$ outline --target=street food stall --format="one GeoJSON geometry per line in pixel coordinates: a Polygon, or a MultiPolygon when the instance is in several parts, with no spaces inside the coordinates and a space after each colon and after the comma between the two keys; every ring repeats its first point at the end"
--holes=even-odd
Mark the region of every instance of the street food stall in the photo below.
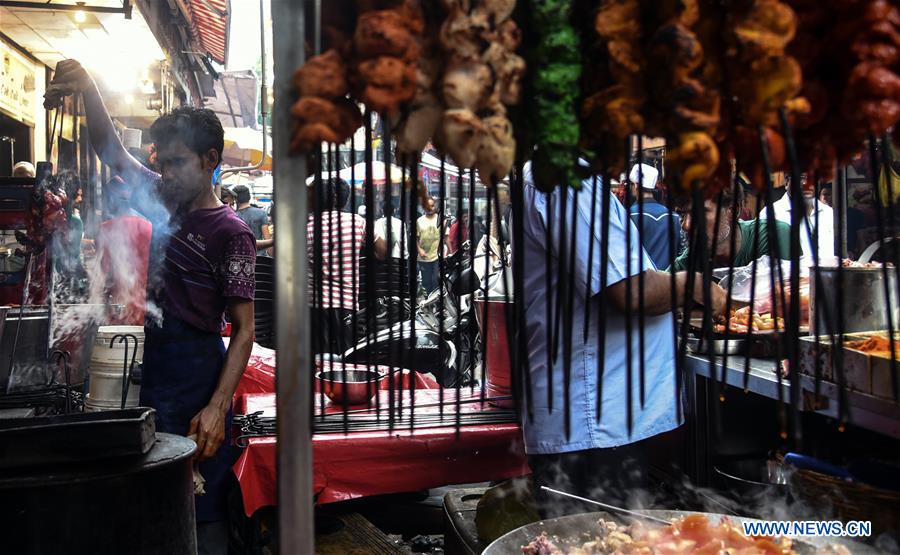
{"type": "MultiPolygon", "coordinates": [[[[900,538],[900,268],[895,151],[900,134],[900,8],[884,0],[824,3],[770,0],[743,3],[549,0],[404,0],[309,2],[270,0],[275,66],[271,153],[264,124],[256,167],[270,162],[279,221],[273,258],[260,255],[255,267],[256,342],[231,401],[235,522],[257,527],[241,545],[290,553],[347,552],[364,544],[370,552],[432,552],[441,541],[447,553],[865,553],[895,550],[900,538]],[[418,527],[409,506],[399,513],[405,525],[374,523],[394,496],[445,486],[443,532],[418,527]],[[840,533],[753,528],[772,521],[841,524],[840,533]],[[619,478],[633,467],[623,452],[636,454],[641,482],[619,478]],[[665,260],[650,260],[650,241],[665,242],[665,260]],[[562,463],[582,450],[587,461],[576,471],[562,463]],[[874,243],[850,248],[874,228],[874,243]],[[865,214],[851,232],[852,210],[865,214]]],[[[204,494],[191,439],[157,432],[154,408],[138,406],[146,341],[143,326],[109,326],[116,302],[68,305],[52,294],[66,271],[54,262],[70,216],[61,173],[2,185],[12,201],[0,226],[19,243],[18,266],[7,265],[4,301],[0,355],[10,363],[0,409],[15,412],[0,420],[2,518],[15,552],[43,552],[76,540],[99,551],[192,553],[197,550],[193,493],[204,494]],[[35,548],[23,540],[54,518],[54,502],[66,509],[66,524],[35,548]],[[16,389],[11,379],[29,370],[47,377],[36,389],[16,389]],[[114,526],[97,527],[111,506],[123,508],[114,526]]],[[[212,0],[204,19],[222,25],[231,6],[212,0]]]]}

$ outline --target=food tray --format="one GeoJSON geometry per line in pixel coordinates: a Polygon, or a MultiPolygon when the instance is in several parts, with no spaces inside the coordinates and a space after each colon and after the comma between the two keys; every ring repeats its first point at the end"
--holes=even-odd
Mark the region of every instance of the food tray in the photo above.
{"type": "MultiPolygon", "coordinates": [[[[886,398],[893,398],[891,379],[891,358],[843,347],[842,352],[842,363],[847,389],[886,398]]],[[[808,337],[801,338],[800,347],[800,370],[803,375],[815,376],[816,354],[816,343],[818,340],[820,376],[823,380],[836,383],[838,379],[833,375],[834,355],[830,336],[819,336],[818,338],[808,337]]],[[[887,332],[879,331],[844,334],[844,343],[863,340],[876,335],[887,337],[887,332]]],[[[900,359],[896,363],[900,368],[900,359]]],[[[894,338],[900,338],[896,333],[894,338]]]]}
{"type": "Polygon", "coordinates": [[[0,420],[0,469],[79,462],[132,455],[140,455],[149,451],[155,440],[155,410],[147,407],[56,416],[0,420]]]}
{"type": "Polygon", "coordinates": [[[724,338],[715,338],[708,340],[696,337],[687,337],[687,347],[690,352],[697,354],[726,355],[739,355],[745,353],[746,349],[746,340],[731,335],[727,342],[727,351],[726,348],[726,342],[724,338]]]}

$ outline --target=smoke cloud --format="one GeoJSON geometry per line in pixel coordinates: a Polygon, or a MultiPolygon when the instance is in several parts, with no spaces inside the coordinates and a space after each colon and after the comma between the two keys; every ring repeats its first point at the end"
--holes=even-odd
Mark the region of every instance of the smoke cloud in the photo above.
{"type": "MultiPolygon", "coordinates": [[[[158,323],[162,321],[162,310],[153,299],[162,282],[162,263],[168,240],[172,232],[171,217],[154,182],[127,183],[128,191],[110,202],[113,213],[106,240],[99,244],[97,255],[80,261],[80,244],[64,230],[50,235],[47,248],[54,260],[53,271],[47,274],[48,300],[52,307],[48,338],[48,354],[56,348],[71,353],[71,379],[76,384],[86,378],[94,338],[98,327],[109,323],[111,318],[122,314],[123,307],[146,299],[145,309],[147,321],[158,323]],[[140,287],[142,270],[126,229],[117,227],[116,216],[140,215],[151,223],[153,229],[146,289],[140,287]],[[109,286],[113,278],[118,285],[119,298],[112,305],[109,286]]],[[[65,384],[65,374],[51,362],[16,360],[12,366],[7,391],[25,387],[47,385],[52,380],[65,384]]],[[[73,202],[77,186],[70,184],[65,188],[70,189],[69,201],[73,202]]],[[[38,271],[32,271],[31,281],[40,279],[38,271]]],[[[32,294],[26,297],[26,305],[35,302],[32,294]]]]}

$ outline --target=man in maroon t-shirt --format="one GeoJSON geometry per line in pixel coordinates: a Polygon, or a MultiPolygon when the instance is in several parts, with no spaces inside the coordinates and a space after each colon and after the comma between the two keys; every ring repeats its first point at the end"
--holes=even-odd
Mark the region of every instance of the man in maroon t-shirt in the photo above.
{"type": "Polygon", "coordinates": [[[469,239],[469,213],[467,209],[463,209],[460,213],[459,217],[450,227],[447,232],[446,241],[448,250],[448,254],[455,254],[463,243],[469,239]]]}
{"type": "MultiPolygon", "coordinates": [[[[46,107],[57,107],[65,95],[82,93],[92,145],[104,163],[143,193],[144,208],[154,226],[154,239],[165,258],[156,265],[160,275],[150,281],[151,298],[157,309],[148,304],[141,402],[157,409],[157,430],[196,437],[200,473],[205,479],[205,494],[196,498],[198,545],[201,553],[227,553],[227,535],[224,488],[230,467],[228,448],[232,397],[245,369],[254,339],[255,237],[232,209],[220,202],[211,185],[213,173],[220,163],[224,144],[224,129],[212,111],[183,105],[158,119],[150,130],[161,175],[147,170],[123,148],[107,113],[94,81],[76,60],[61,61],[45,97],[46,107]],[[219,335],[224,326],[223,314],[227,308],[232,322],[231,340],[226,351],[219,335]],[[152,201],[156,195],[167,210],[153,210],[152,201]]],[[[136,201],[133,207],[142,212],[141,202],[136,201]]]]}

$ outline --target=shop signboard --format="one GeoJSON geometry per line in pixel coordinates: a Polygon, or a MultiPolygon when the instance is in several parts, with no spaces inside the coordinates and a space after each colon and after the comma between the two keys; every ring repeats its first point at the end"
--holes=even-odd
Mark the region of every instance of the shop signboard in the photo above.
{"type": "Polygon", "coordinates": [[[33,65],[1,41],[0,43],[0,87],[0,109],[15,119],[30,125],[34,125],[35,113],[35,74],[33,65]]]}

